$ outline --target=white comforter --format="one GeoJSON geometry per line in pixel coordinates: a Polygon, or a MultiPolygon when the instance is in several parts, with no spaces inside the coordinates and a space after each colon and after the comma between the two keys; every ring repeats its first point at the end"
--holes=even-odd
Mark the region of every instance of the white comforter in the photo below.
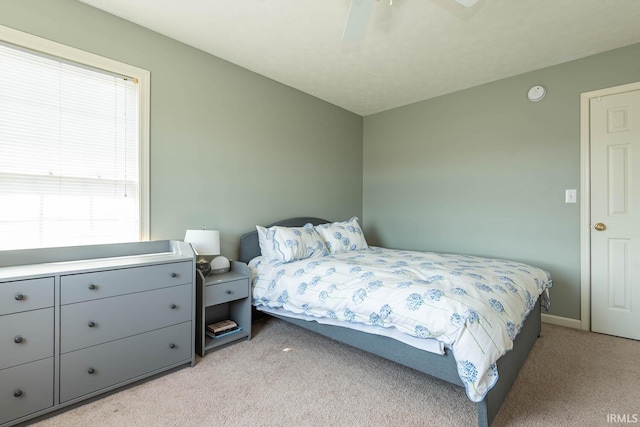
{"type": "Polygon", "coordinates": [[[251,260],[250,265],[254,273],[253,292],[254,305],[278,308],[318,318],[327,317],[337,320],[389,328],[393,327],[413,337],[437,339],[450,347],[457,363],[459,376],[465,385],[468,397],[475,402],[481,401],[498,379],[496,361],[513,347],[513,341],[528,314],[535,306],[539,295],[552,285],[549,274],[541,269],[516,262],[468,256],[393,250],[371,247],[367,249],[285,263],[267,262],[261,257],[251,260]]]}

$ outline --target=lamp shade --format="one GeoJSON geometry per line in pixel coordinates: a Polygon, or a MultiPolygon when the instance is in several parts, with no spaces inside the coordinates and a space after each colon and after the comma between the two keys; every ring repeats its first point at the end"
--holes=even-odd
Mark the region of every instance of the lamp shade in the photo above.
{"type": "Polygon", "coordinates": [[[187,230],[186,232],[184,241],[192,245],[197,255],[207,256],[220,254],[220,240],[219,231],[215,230],[187,230]]]}

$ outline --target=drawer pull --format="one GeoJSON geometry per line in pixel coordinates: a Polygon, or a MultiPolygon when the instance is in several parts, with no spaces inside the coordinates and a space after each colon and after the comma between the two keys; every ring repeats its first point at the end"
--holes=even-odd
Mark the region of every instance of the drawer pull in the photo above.
{"type": "Polygon", "coordinates": [[[13,394],[15,398],[16,397],[21,397],[23,394],[24,393],[20,390],[15,390],[13,394]]]}
{"type": "Polygon", "coordinates": [[[170,307],[172,310],[177,308],[177,305],[175,304],[171,304],[170,307]]]}
{"type": "Polygon", "coordinates": [[[172,278],[174,278],[178,277],[178,274],[174,272],[172,272],[171,275],[172,278]]]}
{"type": "Polygon", "coordinates": [[[87,371],[89,375],[90,373],[92,376],[96,372],[94,368],[89,368],[87,371]]]}
{"type": "Polygon", "coordinates": [[[88,325],[91,329],[92,328],[96,326],[95,322],[91,321],[89,323],[88,321],[88,325]]]}
{"type": "Polygon", "coordinates": [[[89,290],[94,290],[96,289],[96,285],[94,284],[90,284],[88,287],[89,290]]]}
{"type": "Polygon", "coordinates": [[[24,299],[24,295],[22,294],[16,294],[15,296],[15,300],[20,301],[24,299]]]}
{"type": "Polygon", "coordinates": [[[226,290],[226,294],[230,294],[228,295],[232,294],[232,291],[231,290],[226,290]]]}
{"type": "Polygon", "coordinates": [[[20,336],[16,336],[14,339],[14,343],[19,344],[23,342],[23,337],[20,336]]]}
{"type": "Polygon", "coordinates": [[[173,349],[177,346],[173,343],[172,343],[168,346],[172,349],[173,349]]]}

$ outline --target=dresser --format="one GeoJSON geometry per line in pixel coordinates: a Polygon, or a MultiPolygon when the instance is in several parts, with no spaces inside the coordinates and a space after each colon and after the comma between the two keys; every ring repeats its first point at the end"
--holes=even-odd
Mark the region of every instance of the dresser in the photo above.
{"type": "Polygon", "coordinates": [[[0,252],[0,427],[10,426],[175,368],[194,364],[195,330],[195,280],[194,253],[189,245],[175,240],[124,244],[0,252]]]}

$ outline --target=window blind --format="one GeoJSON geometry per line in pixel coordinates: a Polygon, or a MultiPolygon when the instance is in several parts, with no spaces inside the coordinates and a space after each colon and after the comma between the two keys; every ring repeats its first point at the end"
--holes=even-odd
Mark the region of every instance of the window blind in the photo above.
{"type": "Polygon", "coordinates": [[[136,241],[140,239],[139,176],[138,92],[135,80],[46,56],[0,43],[0,249],[16,249],[136,241]]]}

